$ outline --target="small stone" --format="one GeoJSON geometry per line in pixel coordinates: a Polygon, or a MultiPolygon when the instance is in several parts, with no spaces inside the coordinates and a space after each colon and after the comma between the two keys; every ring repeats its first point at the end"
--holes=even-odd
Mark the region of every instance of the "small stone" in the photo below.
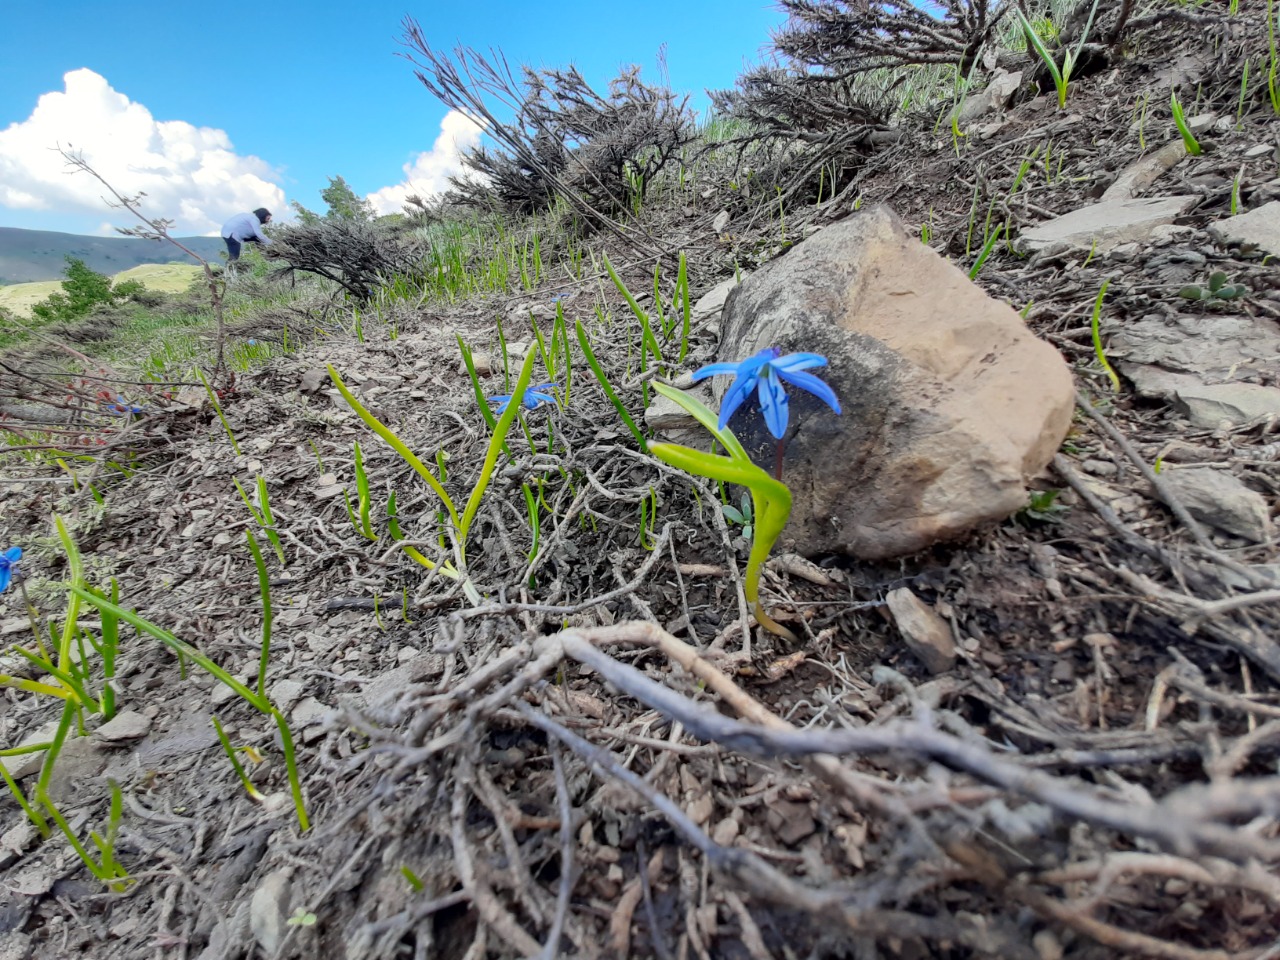
{"type": "Polygon", "coordinates": [[[717,823],[712,832],[712,838],[714,842],[722,846],[731,846],[741,830],[739,823],[731,817],[727,817],[717,823]]]}
{"type": "Polygon", "coordinates": [[[270,690],[271,698],[276,707],[282,711],[287,711],[301,696],[305,686],[302,682],[292,679],[282,679],[271,685],[270,690]]]}
{"type": "Polygon", "coordinates": [[[94,737],[102,742],[114,744],[124,743],[144,737],[149,733],[152,723],[151,719],[142,713],[131,710],[126,710],[119,713],[109,721],[101,725],[94,733],[94,737]]]}
{"type": "Polygon", "coordinates": [[[304,393],[313,393],[320,389],[321,386],[329,381],[327,371],[323,368],[316,367],[310,369],[303,374],[300,381],[299,389],[304,393]]]}
{"type": "Polygon", "coordinates": [[[769,826],[775,833],[779,841],[788,846],[793,846],[814,833],[818,827],[806,804],[783,801],[777,801],[769,807],[767,818],[769,826]]]}
{"type": "MultiPolygon", "coordinates": [[[[472,363],[478,376],[488,376],[492,374],[493,370],[493,359],[490,353],[482,351],[472,351],[472,363]]],[[[465,361],[461,361],[458,370],[459,374],[468,375],[468,371],[466,367],[465,361]]]]}
{"type": "Polygon", "coordinates": [[[954,642],[948,625],[930,606],[918,598],[906,587],[891,590],[886,597],[886,603],[901,633],[909,648],[931,673],[937,674],[949,671],[955,665],[956,653],[954,642]]]}
{"type": "Polygon", "coordinates": [[[1072,681],[1075,677],[1075,672],[1074,665],[1068,660],[1059,660],[1055,663],[1051,673],[1051,679],[1055,681],[1064,683],[1072,681]]]}
{"type": "Polygon", "coordinates": [[[1064,950],[1056,935],[1053,931],[1046,929],[1037,932],[1032,939],[1032,944],[1035,949],[1040,960],[1061,960],[1064,956],[1064,950]]]}
{"type": "Polygon", "coordinates": [[[713,232],[719,235],[723,234],[729,225],[731,217],[727,210],[721,210],[714,218],[712,224],[713,232]]]}
{"type": "Polygon", "coordinates": [[[250,930],[266,956],[274,956],[288,931],[288,914],[291,896],[291,883],[288,873],[277,871],[267,875],[255,890],[250,903],[250,930]]]}
{"type": "Polygon", "coordinates": [[[1243,157],[1246,160],[1251,160],[1260,159],[1276,153],[1276,145],[1263,143],[1251,147],[1244,152],[1243,157]]]}
{"type": "Polygon", "coordinates": [[[1087,459],[1080,465],[1084,471],[1098,476],[1113,477],[1118,473],[1118,469],[1115,463],[1109,461],[1105,461],[1093,459],[1087,459]]]}

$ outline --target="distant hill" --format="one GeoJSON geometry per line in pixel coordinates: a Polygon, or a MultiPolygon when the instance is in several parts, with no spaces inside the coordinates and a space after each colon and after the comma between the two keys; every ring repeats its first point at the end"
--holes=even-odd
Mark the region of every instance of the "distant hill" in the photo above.
{"type": "MultiPolygon", "coordinates": [[[[63,279],[66,255],[82,259],[93,271],[113,275],[139,265],[178,262],[195,263],[170,243],[122,237],[99,237],[0,227],[0,285],[63,279]]],[[[219,237],[183,237],[177,239],[198,254],[212,260],[226,247],[219,237]]]]}

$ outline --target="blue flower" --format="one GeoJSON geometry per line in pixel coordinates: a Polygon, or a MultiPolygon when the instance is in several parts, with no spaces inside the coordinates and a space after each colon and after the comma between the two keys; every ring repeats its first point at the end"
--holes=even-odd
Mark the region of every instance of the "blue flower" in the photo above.
{"type": "Polygon", "coordinates": [[[825,366],[828,362],[825,357],[812,353],[794,353],[781,356],[778,348],[770,347],[739,363],[717,363],[704,366],[692,375],[695,382],[716,375],[734,375],[735,379],[723,398],[718,425],[722,430],[754,388],[758,389],[760,406],[770,433],[779,440],[784,436],[788,422],[788,399],[782,384],[784,382],[808,392],[824,402],[838,415],[841,411],[838,400],[833,390],[821,379],[804,371],[811,368],[825,366]]]}
{"type": "MultiPolygon", "coordinates": [[[[559,384],[555,382],[549,382],[532,386],[526,389],[522,401],[525,407],[532,410],[545,403],[555,404],[557,402],[555,397],[543,392],[550,388],[559,388],[559,384]]],[[[491,404],[497,404],[492,408],[495,414],[502,414],[511,400],[512,395],[500,395],[488,398],[491,404]]]]}
{"type": "Polygon", "coordinates": [[[5,591],[10,584],[15,566],[22,556],[22,550],[18,547],[13,547],[0,554],[0,592],[5,591]]]}
{"type": "Polygon", "coordinates": [[[101,404],[108,413],[126,414],[138,414],[143,412],[143,407],[132,403],[128,401],[121,395],[117,395],[114,403],[105,401],[101,404]]]}

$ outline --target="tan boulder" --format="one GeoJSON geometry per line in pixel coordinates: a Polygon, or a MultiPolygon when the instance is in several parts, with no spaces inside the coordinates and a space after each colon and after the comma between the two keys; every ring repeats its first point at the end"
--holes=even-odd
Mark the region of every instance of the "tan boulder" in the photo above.
{"type": "MultiPolygon", "coordinates": [[[[1027,504],[1027,480],[1044,468],[1067,434],[1075,398],[1071,372],[1055,349],[1031,335],[1014,309],[985,295],[962,271],[913,238],[887,208],[871,208],[824,229],[757,271],[730,294],[722,320],[721,360],[738,361],[765,347],[825,354],[831,365],[812,371],[832,385],[844,409],[839,417],[806,393],[789,387],[790,413],[783,477],[795,496],[792,518],[785,535],[804,553],[843,552],[869,560],[904,555],[1003,518],[1027,504]]],[[[729,422],[757,463],[771,471],[776,451],[753,394],[729,422]]],[[[718,376],[713,384],[718,401],[732,379],[718,376]]]]}

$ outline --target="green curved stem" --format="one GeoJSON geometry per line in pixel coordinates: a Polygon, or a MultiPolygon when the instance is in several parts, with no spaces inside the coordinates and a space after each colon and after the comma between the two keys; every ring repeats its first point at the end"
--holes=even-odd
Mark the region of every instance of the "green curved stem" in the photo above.
{"type": "Polygon", "coordinates": [[[332,380],[342,396],[365,424],[386,442],[424,479],[437,495],[445,506],[456,529],[461,529],[457,512],[453,502],[443,487],[422,461],[387,427],[383,424],[359,402],[347,387],[333,366],[327,364],[327,370],[332,380]]]}

